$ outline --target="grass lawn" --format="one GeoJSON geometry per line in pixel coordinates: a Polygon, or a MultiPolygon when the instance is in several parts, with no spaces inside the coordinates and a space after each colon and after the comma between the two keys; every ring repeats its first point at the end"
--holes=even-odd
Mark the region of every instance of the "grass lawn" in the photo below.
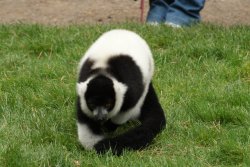
{"type": "Polygon", "coordinates": [[[67,166],[101,166],[105,167],[154,166],[250,166],[250,26],[240,26],[228,28],[210,25],[201,25],[189,28],[175,29],[163,26],[150,26],[134,24],[59,27],[19,24],[15,25],[0,25],[0,167],[67,166]],[[154,78],[154,84],[168,120],[168,126],[154,141],[147,149],[140,151],[126,151],[122,157],[113,156],[109,153],[101,156],[92,151],[85,151],[80,145],[77,139],[75,113],[75,96],[76,70],[78,62],[83,54],[93,41],[102,33],[113,28],[125,28],[139,33],[149,44],[154,55],[156,68],[154,78]]]}

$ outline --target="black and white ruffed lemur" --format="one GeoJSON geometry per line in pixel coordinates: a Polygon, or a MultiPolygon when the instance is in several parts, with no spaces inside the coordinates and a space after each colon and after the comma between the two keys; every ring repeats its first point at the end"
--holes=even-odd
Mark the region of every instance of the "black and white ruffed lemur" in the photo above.
{"type": "Polygon", "coordinates": [[[86,52],[79,64],[78,71],[77,94],[77,121],[78,137],[80,142],[85,149],[94,149],[99,153],[104,153],[111,149],[113,154],[120,155],[125,149],[132,150],[136,150],[141,149],[149,145],[156,135],[160,133],[166,126],[166,122],[164,112],[160,104],[152,84],[152,79],[154,68],[154,64],[151,51],[145,40],[135,33],[130,31],[117,29],[105,33],[98,38],[86,52]],[[120,125],[135,119],[140,120],[140,125],[132,128],[130,130],[112,138],[104,135],[103,128],[113,131],[120,125]]]}

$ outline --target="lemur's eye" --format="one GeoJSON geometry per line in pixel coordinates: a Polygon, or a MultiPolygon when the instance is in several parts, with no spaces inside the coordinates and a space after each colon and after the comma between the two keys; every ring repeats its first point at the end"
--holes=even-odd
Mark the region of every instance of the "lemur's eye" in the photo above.
{"type": "Polygon", "coordinates": [[[87,102],[87,105],[91,111],[92,110],[95,108],[95,104],[91,102],[87,102]]]}
{"type": "Polygon", "coordinates": [[[112,105],[111,103],[106,103],[105,106],[105,108],[110,109],[111,109],[112,105]]]}

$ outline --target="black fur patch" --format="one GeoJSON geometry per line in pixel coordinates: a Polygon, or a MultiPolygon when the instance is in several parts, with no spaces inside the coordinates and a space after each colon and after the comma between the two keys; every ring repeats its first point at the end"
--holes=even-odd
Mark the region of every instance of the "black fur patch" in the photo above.
{"type": "Polygon", "coordinates": [[[80,70],[79,77],[78,83],[79,82],[83,82],[87,80],[90,75],[91,71],[91,68],[93,64],[93,61],[90,61],[88,58],[82,66],[80,70]]]}
{"type": "Polygon", "coordinates": [[[100,71],[102,70],[98,68],[94,69],[91,69],[92,65],[93,67],[94,61],[87,59],[83,65],[82,66],[80,70],[79,77],[78,83],[79,81],[79,83],[82,82],[86,81],[90,76],[99,72],[100,71]]]}
{"type": "Polygon", "coordinates": [[[135,106],[137,103],[143,92],[144,88],[144,86],[142,80],[142,74],[139,67],[136,64],[132,58],[126,55],[119,55],[121,56],[111,58],[108,62],[109,67],[107,70],[111,75],[115,77],[118,81],[123,83],[127,85],[128,89],[125,95],[125,97],[124,102],[122,106],[121,111],[125,111],[135,106]]]}
{"type": "MultiPolygon", "coordinates": [[[[106,104],[110,104],[109,108],[107,108],[109,112],[110,111],[113,109],[115,102],[115,93],[112,80],[102,75],[98,75],[98,76],[91,80],[88,84],[88,88],[85,94],[85,98],[87,102],[87,106],[91,102],[94,106],[93,107],[101,106],[105,106],[106,104]]],[[[89,108],[93,108],[89,106],[88,106],[89,108]]]]}

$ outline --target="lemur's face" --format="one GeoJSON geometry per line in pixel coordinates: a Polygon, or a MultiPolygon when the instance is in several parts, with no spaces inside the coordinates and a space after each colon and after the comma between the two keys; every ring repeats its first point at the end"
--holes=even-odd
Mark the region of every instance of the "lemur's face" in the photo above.
{"type": "Polygon", "coordinates": [[[104,120],[108,119],[108,113],[114,108],[115,104],[115,93],[113,84],[112,80],[104,76],[100,75],[98,76],[93,78],[87,85],[87,89],[85,93],[85,98],[87,106],[92,113],[94,118],[98,120],[104,120]]]}

